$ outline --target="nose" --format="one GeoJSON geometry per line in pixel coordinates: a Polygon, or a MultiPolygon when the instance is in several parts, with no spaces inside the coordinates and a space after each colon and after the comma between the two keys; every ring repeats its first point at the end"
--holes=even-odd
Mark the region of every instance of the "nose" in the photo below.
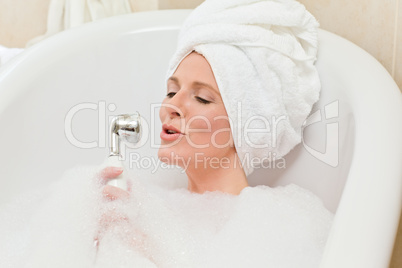
{"type": "Polygon", "coordinates": [[[178,108],[174,107],[167,107],[168,113],[172,118],[175,117],[181,117],[181,113],[176,110],[178,108]]]}
{"type": "Polygon", "coordinates": [[[164,108],[165,108],[167,113],[172,119],[176,117],[181,118],[183,118],[185,114],[185,106],[184,94],[179,94],[183,92],[177,92],[173,97],[167,100],[164,104],[164,108]]]}

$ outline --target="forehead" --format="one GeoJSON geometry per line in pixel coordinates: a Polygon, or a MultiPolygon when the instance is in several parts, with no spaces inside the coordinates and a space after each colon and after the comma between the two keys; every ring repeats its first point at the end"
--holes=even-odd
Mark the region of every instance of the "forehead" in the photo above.
{"type": "MultiPolygon", "coordinates": [[[[219,90],[218,90],[211,85],[207,83],[200,81],[194,81],[190,84],[194,87],[202,87],[207,88],[211,90],[217,94],[220,95],[220,94],[219,90]]],[[[180,85],[181,83],[178,77],[173,76],[169,78],[168,81],[173,81],[175,83],[180,85]]]]}
{"type": "Polygon", "coordinates": [[[211,67],[205,57],[195,52],[192,52],[183,59],[172,76],[169,80],[170,81],[185,83],[192,83],[197,82],[200,84],[204,83],[209,85],[218,92],[218,86],[214,75],[211,67]]]}

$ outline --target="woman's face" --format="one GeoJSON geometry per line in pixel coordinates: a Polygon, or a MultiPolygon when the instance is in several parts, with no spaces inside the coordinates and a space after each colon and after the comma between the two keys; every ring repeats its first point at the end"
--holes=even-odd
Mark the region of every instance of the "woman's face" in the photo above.
{"type": "Polygon", "coordinates": [[[227,114],[214,76],[211,67],[205,58],[196,52],[192,52],[185,58],[181,62],[175,72],[169,79],[167,83],[167,94],[162,104],[159,115],[163,126],[161,134],[161,144],[158,154],[160,160],[166,163],[180,166],[185,168],[187,164],[193,164],[204,165],[209,162],[228,157],[235,153],[227,114]]]}

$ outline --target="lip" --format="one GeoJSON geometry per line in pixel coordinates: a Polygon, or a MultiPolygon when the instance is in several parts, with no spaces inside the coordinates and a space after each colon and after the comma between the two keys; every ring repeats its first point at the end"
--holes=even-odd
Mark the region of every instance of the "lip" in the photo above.
{"type": "Polygon", "coordinates": [[[160,134],[160,138],[163,140],[168,141],[172,141],[176,140],[181,136],[186,134],[182,133],[176,128],[170,125],[164,124],[162,126],[162,130],[160,134]],[[172,134],[168,134],[167,131],[167,130],[171,130],[177,132],[177,133],[172,134]]]}

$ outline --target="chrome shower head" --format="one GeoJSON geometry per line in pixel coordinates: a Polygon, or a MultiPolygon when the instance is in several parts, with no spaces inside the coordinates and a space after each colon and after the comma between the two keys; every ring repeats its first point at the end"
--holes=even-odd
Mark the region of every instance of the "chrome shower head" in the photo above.
{"type": "Polygon", "coordinates": [[[128,143],[135,144],[139,142],[142,134],[141,129],[141,122],[140,124],[141,119],[140,114],[137,112],[133,114],[124,114],[115,116],[112,120],[110,128],[110,156],[120,156],[120,144],[122,140],[128,143]]]}

